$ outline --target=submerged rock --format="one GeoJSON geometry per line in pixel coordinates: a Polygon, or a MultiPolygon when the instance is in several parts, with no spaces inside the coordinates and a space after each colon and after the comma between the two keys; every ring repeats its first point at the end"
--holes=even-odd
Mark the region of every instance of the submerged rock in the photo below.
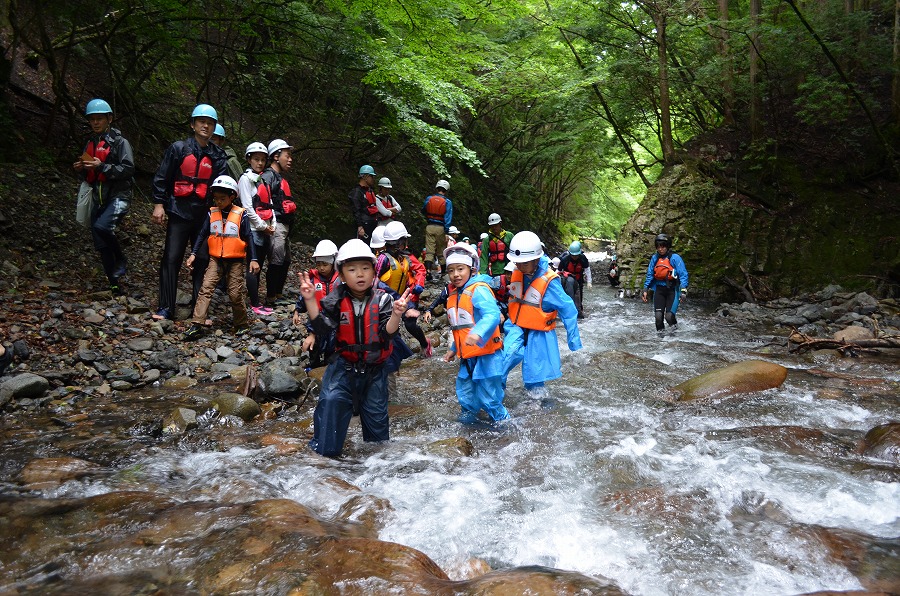
{"type": "Polygon", "coordinates": [[[679,402],[705,398],[718,398],[740,393],[756,392],[780,386],[786,378],[788,369],[777,364],[759,360],[750,360],[732,364],[720,369],[708,372],[677,385],[673,389],[676,393],[676,398],[679,402]]]}
{"type": "Polygon", "coordinates": [[[83,477],[100,471],[100,467],[93,463],[81,459],[66,457],[58,457],[56,458],[41,458],[30,461],[19,474],[19,480],[31,490],[39,490],[52,488],[66,481],[83,477]]]}
{"type": "Polygon", "coordinates": [[[215,397],[211,402],[210,406],[218,410],[221,415],[231,415],[236,416],[245,421],[250,421],[261,414],[260,406],[252,399],[236,393],[222,393],[215,397]]]}
{"type": "Polygon", "coordinates": [[[900,464],[900,423],[893,422],[877,426],[867,432],[864,438],[858,446],[858,452],[863,455],[870,457],[878,458],[900,464]]]}

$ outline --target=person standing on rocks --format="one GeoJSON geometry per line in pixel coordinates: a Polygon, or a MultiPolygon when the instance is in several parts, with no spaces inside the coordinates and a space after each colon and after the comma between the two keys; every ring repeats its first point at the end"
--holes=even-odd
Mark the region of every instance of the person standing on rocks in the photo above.
{"type": "Polygon", "coordinates": [[[390,178],[383,177],[378,180],[376,199],[374,206],[377,212],[377,226],[382,227],[395,220],[402,210],[401,206],[391,194],[393,188],[390,178]]]}
{"type": "Polygon", "coordinates": [[[270,165],[260,176],[253,202],[256,211],[262,218],[264,213],[270,212],[276,217],[275,230],[272,235],[268,254],[259,256],[263,260],[268,259],[267,277],[266,281],[267,305],[272,306],[282,297],[290,266],[291,256],[289,238],[290,230],[295,218],[296,204],[293,200],[290,186],[284,176],[292,167],[292,147],[284,139],[274,139],[267,147],[270,165]]]}
{"type": "MultiPolygon", "coordinates": [[[[166,237],[160,267],[158,309],[152,318],[159,319],[174,319],[176,303],[178,275],[184,258],[185,247],[193,247],[207,218],[210,198],[209,187],[215,178],[227,174],[227,158],[223,150],[210,142],[218,119],[217,111],[209,104],[199,104],[193,110],[191,120],[192,136],[169,146],[153,179],[151,195],[154,206],[152,221],[159,225],[166,225],[166,237]]],[[[205,244],[196,255],[192,272],[192,305],[196,303],[209,259],[205,244]]]]}
{"type": "MultiPolygon", "coordinates": [[[[276,217],[273,210],[263,208],[258,211],[255,206],[253,200],[257,193],[257,188],[261,175],[265,169],[268,155],[267,147],[260,142],[254,142],[246,147],[245,158],[249,166],[240,177],[238,183],[241,206],[245,209],[251,224],[253,241],[257,255],[261,258],[268,254],[272,238],[276,229],[276,217]]],[[[267,316],[273,314],[273,309],[265,306],[259,298],[260,272],[251,273],[248,262],[248,269],[246,275],[246,284],[248,291],[251,309],[257,316],[267,316]]]]}
{"type": "Polygon", "coordinates": [[[676,314],[680,298],[686,296],[689,279],[689,275],[682,257],[676,253],[671,252],[671,241],[667,235],[661,233],[655,239],[656,252],[650,259],[641,298],[644,303],[648,303],[648,293],[651,289],[654,293],[653,300],[656,331],[663,332],[667,323],[671,329],[677,328],[676,314]]]}
{"type": "Polygon", "coordinates": [[[322,379],[320,394],[314,413],[314,436],[308,445],[321,456],[340,457],[352,416],[359,414],[364,442],[389,440],[387,372],[385,364],[392,352],[392,340],[397,333],[411,292],[408,288],[399,299],[394,300],[382,290],[373,287],[375,280],[375,257],[370,248],[360,239],[352,239],[339,248],[336,261],[342,283],[324,299],[321,310],[316,300],[314,285],[305,272],[301,273],[300,293],[304,300],[311,323],[317,335],[325,336],[332,332],[336,334],[336,359],[328,365],[322,379]]]}
{"type": "Polygon", "coordinates": [[[371,165],[362,165],[358,171],[359,179],[358,184],[352,189],[348,195],[357,229],[356,237],[367,241],[371,236],[373,231],[377,225],[377,220],[375,216],[377,199],[374,190],[376,172],[371,165]]]}
{"type": "Polygon", "coordinates": [[[513,237],[512,233],[503,229],[501,216],[497,213],[490,213],[488,220],[489,231],[482,241],[481,250],[480,273],[489,275],[493,277],[503,275],[510,243],[513,237]]]}
{"type": "Polygon", "coordinates": [[[245,269],[247,258],[251,272],[258,272],[259,266],[252,237],[250,221],[246,210],[233,204],[238,195],[238,183],[228,175],[217,177],[210,188],[215,206],[211,208],[186,264],[191,270],[201,249],[205,245],[209,258],[202,285],[193,313],[192,324],[184,335],[184,339],[193,340],[202,336],[209,307],[220,277],[224,276],[233,313],[233,332],[237,333],[246,329],[248,325],[246,302],[245,269]]]}
{"type": "Polygon", "coordinates": [[[512,272],[509,287],[508,319],[505,324],[505,359],[504,380],[515,366],[523,362],[522,375],[525,389],[530,390],[543,387],[545,382],[562,376],[560,353],[555,328],[558,320],[562,320],[566,329],[568,348],[574,352],[582,347],[577,321],[577,309],[571,298],[565,293],[557,273],[549,269],[549,262],[538,236],[531,231],[524,231],[516,234],[509,243],[509,259],[516,264],[516,269],[512,272]]]}
{"type": "Polygon", "coordinates": [[[81,174],[83,185],[89,186],[92,196],[92,207],[90,215],[90,224],[94,247],[98,251],[103,269],[113,295],[122,295],[121,278],[126,275],[127,260],[115,233],[117,228],[128,212],[132,195],[133,177],[135,169],[132,147],[119,130],[111,127],[113,116],[112,108],[105,100],[97,98],[88,102],[85,113],[91,129],[91,136],[80,159],[73,164],[74,169],[81,174]]]}
{"type": "Polygon", "coordinates": [[[449,182],[443,179],[436,182],[434,192],[425,199],[421,211],[425,215],[427,223],[425,233],[425,260],[426,274],[429,279],[433,279],[432,272],[439,267],[440,256],[446,245],[446,234],[450,231],[453,215],[453,208],[452,201],[446,196],[450,186],[449,182]]]}
{"type": "MultiPolygon", "coordinates": [[[[315,267],[309,270],[306,275],[314,287],[316,300],[321,311],[323,300],[335,287],[339,282],[339,277],[335,264],[338,248],[333,241],[325,239],[319,242],[315,248],[312,257],[315,263],[315,267]]],[[[318,368],[326,364],[334,352],[334,333],[324,337],[316,335],[311,324],[307,322],[306,327],[308,333],[302,344],[302,351],[310,353],[310,368],[318,368]]],[[[307,312],[304,298],[300,295],[297,300],[294,313],[292,319],[295,326],[301,326],[301,314],[307,312]]],[[[303,280],[302,274],[297,275],[303,280]]]]}
{"type": "Polygon", "coordinates": [[[579,241],[575,241],[570,244],[569,249],[560,259],[556,270],[561,274],[564,288],[566,292],[577,306],[579,319],[584,318],[583,303],[583,292],[586,284],[589,288],[592,284],[592,280],[590,262],[583,253],[582,246],[579,241]]]}

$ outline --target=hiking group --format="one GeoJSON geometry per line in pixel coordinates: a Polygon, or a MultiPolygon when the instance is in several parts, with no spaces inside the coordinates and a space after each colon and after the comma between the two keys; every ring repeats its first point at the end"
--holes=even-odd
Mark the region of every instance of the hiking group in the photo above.
{"type": "MultiPolygon", "coordinates": [[[[299,296],[291,319],[308,330],[302,348],[310,353],[311,365],[327,364],[314,414],[314,434],[309,446],[326,457],[340,455],[352,415],[359,414],[365,442],[389,439],[388,403],[401,361],[413,354],[398,332],[401,324],[420,345],[422,357],[431,357],[434,348],[419,324],[419,317],[429,324],[439,306],[446,310],[452,340],[442,359],[460,361],[456,387],[461,422],[477,422],[482,413],[493,423],[511,417],[503,404],[507,375],[521,363],[525,389],[531,391],[562,375],[556,324],[562,321],[569,350],[581,349],[577,320],[583,317],[583,289],[591,283],[590,265],[579,242],[573,242],[554,268],[535,232],[506,232],[500,214],[491,212],[477,246],[458,238],[448,180],[439,180],[420,208],[426,222],[422,261],[409,249],[407,228],[398,218],[402,211],[389,178],[377,176],[371,164],[359,168],[359,182],[349,194],[357,235],[339,247],[332,240],[320,240],[313,253],[314,267],[299,274],[299,296]],[[444,279],[449,283],[426,309],[418,303],[427,283],[444,279]]],[[[191,136],[169,145],[152,181],[153,222],[167,228],[159,270],[159,300],[154,319],[174,319],[179,272],[184,264],[191,274],[193,315],[184,340],[200,338],[213,322],[206,317],[215,291],[222,281],[232,306],[232,331],[239,333],[248,327],[247,300],[254,315],[267,317],[281,301],[291,262],[289,237],[297,206],[285,176],[292,169],[292,147],[283,139],[248,144],[245,153],[247,168],[235,179],[240,167],[233,150],[224,146],[225,132],[214,107],[200,103],[191,114],[191,136]],[[265,299],[260,296],[261,271],[267,263],[265,299]]],[[[134,169],[131,146],[118,130],[111,127],[113,112],[106,100],[93,99],[85,110],[92,133],[83,154],[73,167],[82,175],[77,214],[79,221],[89,227],[113,294],[121,294],[128,263],[114,233],[131,201],[134,169]]],[[[667,246],[652,258],[645,288],[653,284],[658,329],[664,319],[674,326],[679,294],[673,280],[687,287],[687,272],[679,255],[669,255],[667,246]],[[656,275],[669,266],[663,281],[656,275]]]]}

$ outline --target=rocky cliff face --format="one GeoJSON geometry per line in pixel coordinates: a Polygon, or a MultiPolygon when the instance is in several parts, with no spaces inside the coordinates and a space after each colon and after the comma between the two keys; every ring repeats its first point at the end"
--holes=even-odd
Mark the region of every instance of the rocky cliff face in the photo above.
{"type": "Polygon", "coordinates": [[[900,203],[895,182],[853,186],[829,177],[827,172],[781,166],[777,174],[756,174],[748,168],[738,174],[739,168],[724,168],[711,157],[686,156],[680,164],[667,168],[647,193],[645,199],[621,231],[616,246],[622,272],[622,286],[627,289],[641,288],[656,234],[665,233],[673,238],[673,250],[684,258],[689,271],[692,293],[699,291],[714,298],[767,299],[821,288],[832,283],[886,297],[900,295],[900,203]]]}

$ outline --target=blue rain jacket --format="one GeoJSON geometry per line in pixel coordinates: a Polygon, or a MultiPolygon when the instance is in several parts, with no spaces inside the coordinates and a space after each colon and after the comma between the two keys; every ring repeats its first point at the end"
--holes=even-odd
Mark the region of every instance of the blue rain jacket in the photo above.
{"type": "MultiPolygon", "coordinates": [[[[522,375],[526,388],[538,385],[561,376],[561,361],[556,330],[541,331],[524,329],[507,320],[504,326],[504,382],[510,371],[521,362],[523,363],[522,375]]],[[[559,278],[550,281],[542,301],[542,309],[546,312],[558,311],[558,317],[565,326],[568,347],[572,352],[581,349],[582,345],[577,324],[577,308],[572,300],[565,292],[559,278]]],[[[539,261],[537,269],[533,275],[525,276],[523,282],[526,288],[534,279],[547,271],[551,260],[544,254],[539,261]]]]}
{"type": "MultiPolygon", "coordinates": [[[[670,263],[677,274],[680,288],[687,289],[689,280],[689,274],[683,259],[676,253],[669,251],[670,263]]],[[[660,256],[658,253],[654,253],[650,260],[645,279],[644,288],[654,290],[658,287],[667,285],[666,280],[658,280],[654,279],[654,268],[660,256]]],[[[671,310],[674,315],[677,311],[680,297],[680,291],[676,288],[674,301],[671,310]]]]}

